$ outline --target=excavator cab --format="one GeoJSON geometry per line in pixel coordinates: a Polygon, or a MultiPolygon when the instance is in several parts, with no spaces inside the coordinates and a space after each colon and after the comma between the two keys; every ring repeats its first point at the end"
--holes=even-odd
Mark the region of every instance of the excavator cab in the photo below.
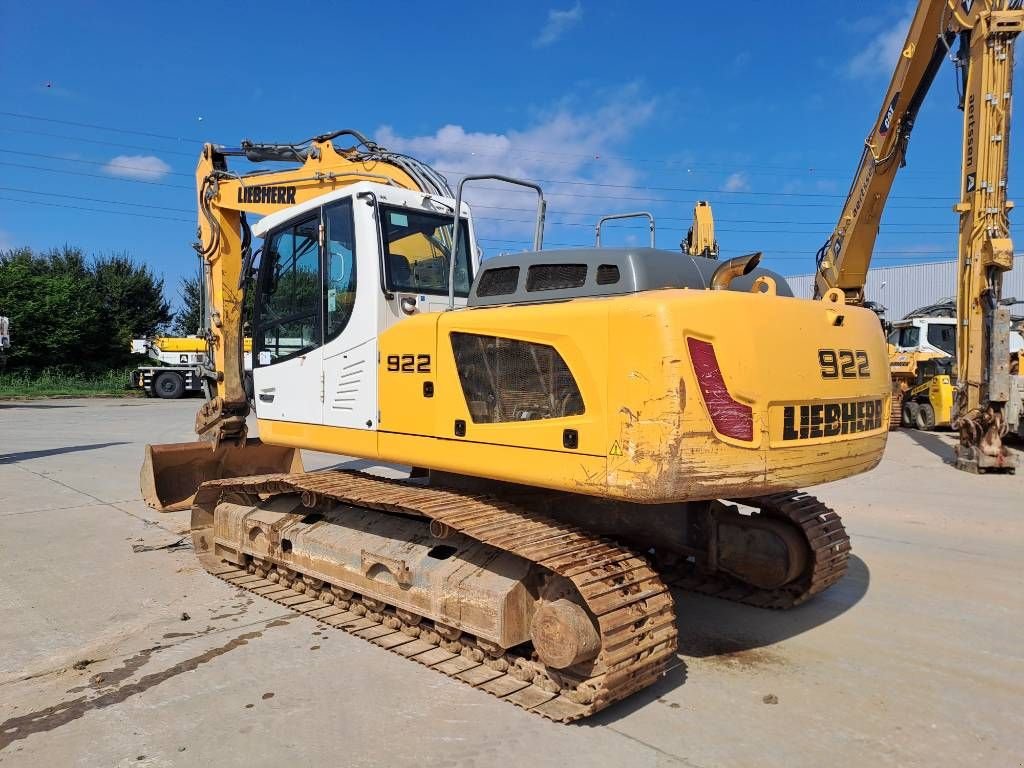
{"type": "MultiPolygon", "coordinates": [[[[449,276],[454,276],[453,306],[464,307],[479,262],[468,205],[463,204],[457,244],[453,249],[455,200],[373,182],[360,182],[310,199],[263,217],[251,230],[264,243],[253,275],[252,404],[260,422],[269,429],[296,430],[295,424],[349,428],[370,439],[378,424],[377,339],[382,332],[408,316],[444,310],[449,304],[449,276]]],[[[209,441],[147,446],[141,474],[142,497],[154,508],[170,511],[190,508],[197,488],[204,481],[249,475],[302,471],[299,449],[267,444],[251,437],[243,442],[209,441]]]]}
{"type": "Polygon", "coordinates": [[[447,308],[452,257],[454,252],[454,305],[464,306],[478,261],[470,245],[472,233],[468,207],[464,205],[458,243],[454,246],[453,201],[363,181],[263,218],[253,229],[254,235],[265,240],[255,288],[254,323],[254,390],[256,411],[260,420],[372,430],[378,426],[377,338],[388,328],[408,316],[447,308]]]}

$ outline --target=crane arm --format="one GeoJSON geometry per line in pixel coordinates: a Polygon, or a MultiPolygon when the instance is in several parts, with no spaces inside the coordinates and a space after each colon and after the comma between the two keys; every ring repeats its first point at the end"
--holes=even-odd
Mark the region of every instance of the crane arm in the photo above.
{"type": "MultiPolygon", "coordinates": [[[[917,7],[897,64],[877,117],[866,140],[859,164],[836,227],[818,253],[814,297],[819,298],[831,289],[841,289],[850,303],[863,304],[864,286],[883,210],[898,171],[905,163],[906,150],[918,111],[942,63],[955,39],[958,27],[947,0],[922,0],[917,7]]],[[[975,5],[982,6],[981,0],[976,0],[975,5]]]]}
{"type": "Polygon", "coordinates": [[[246,418],[250,409],[243,378],[243,290],[251,264],[251,238],[246,214],[266,215],[361,181],[375,181],[449,198],[452,193],[444,177],[416,159],[386,150],[354,131],[347,130],[321,136],[299,144],[259,144],[247,141],[235,149],[206,143],[199,160],[196,175],[199,214],[198,241],[195,246],[203,262],[206,303],[206,334],[210,355],[208,399],[196,415],[196,433],[212,435],[216,444],[225,441],[241,443],[246,437],[246,418]],[[253,163],[284,162],[295,164],[290,168],[270,171],[262,170],[243,175],[228,169],[228,157],[242,157],[253,163]],[[344,135],[354,138],[357,146],[338,149],[333,142],[344,135]]]}
{"type": "Polygon", "coordinates": [[[1014,204],[1007,199],[1009,141],[1015,37],[1024,29],[1024,11],[1021,0],[1005,3],[975,3],[969,14],[958,8],[955,17],[964,29],[960,36],[959,60],[964,63],[963,96],[964,122],[960,202],[953,208],[959,215],[956,360],[957,386],[953,425],[960,432],[956,466],[972,471],[1013,466],[1001,440],[1007,429],[1004,410],[1010,398],[1016,396],[1009,370],[1010,316],[1002,296],[1003,274],[1013,268],[1013,246],[1010,236],[1008,215],[1014,204]]]}
{"type": "Polygon", "coordinates": [[[713,259],[717,259],[719,255],[719,247],[715,235],[715,225],[711,206],[708,201],[699,200],[695,202],[693,214],[693,222],[681,246],[684,253],[694,257],[699,256],[713,259]]]}
{"type": "Polygon", "coordinates": [[[903,166],[914,119],[944,58],[959,41],[954,61],[961,74],[961,108],[964,112],[960,200],[953,208],[959,216],[957,310],[957,394],[953,425],[961,431],[957,465],[970,469],[1004,467],[1008,460],[1000,439],[1007,429],[1002,412],[1012,394],[1009,373],[1009,314],[1002,301],[1002,275],[1013,266],[1013,246],[1009,234],[1007,184],[1014,42],[1024,27],[1023,0],[920,0],[882,106],[865,146],[858,169],[836,228],[818,253],[815,292],[817,298],[834,289],[842,290],[848,302],[864,304],[864,286],[883,209],[898,169],[903,166]]]}

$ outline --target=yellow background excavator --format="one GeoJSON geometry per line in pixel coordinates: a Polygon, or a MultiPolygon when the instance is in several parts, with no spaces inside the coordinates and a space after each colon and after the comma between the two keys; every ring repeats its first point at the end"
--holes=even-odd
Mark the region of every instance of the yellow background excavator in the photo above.
{"type": "Polygon", "coordinates": [[[887,437],[890,389],[885,342],[876,316],[832,288],[818,301],[793,298],[783,278],[757,266],[760,253],[723,261],[647,247],[542,250],[546,203],[538,186],[504,177],[466,177],[453,194],[442,177],[418,161],[382,148],[352,130],[289,145],[205,146],[197,171],[201,255],[206,265],[215,394],[197,414],[196,428],[207,442],[148,447],[141,480],[146,499],[159,508],[192,508],[192,537],[199,561],[213,574],[553,720],[568,721],[587,716],[657,680],[676,657],[676,615],[670,584],[765,608],[791,608],[834,584],[846,571],[850,544],[838,515],[799,488],[865,472],[879,463],[887,437]],[[539,194],[533,250],[480,261],[464,185],[485,180],[531,187],[539,194]],[[302,472],[297,449],[313,449],[413,467],[409,480],[397,481],[349,471],[302,472]],[[253,292],[254,399],[250,405],[241,383],[242,309],[247,284],[253,292]],[[284,170],[239,174],[228,159],[288,163],[284,170]],[[247,438],[246,419],[254,404],[260,439],[247,438]],[[250,229],[247,215],[264,217],[250,229]]]}
{"type": "Polygon", "coordinates": [[[1007,215],[1014,205],[1006,198],[1014,43],[1024,24],[1024,11],[1019,0],[929,0],[918,5],[878,117],[866,139],[863,154],[838,224],[818,253],[817,296],[839,288],[851,303],[863,303],[865,281],[883,209],[897,172],[903,166],[916,115],[943,61],[951,57],[960,75],[961,105],[964,113],[960,199],[953,209],[959,217],[957,308],[956,313],[956,396],[951,420],[960,437],[956,453],[956,467],[973,472],[1013,470],[1014,462],[1001,441],[1012,425],[1007,421],[1008,406],[1017,390],[1009,369],[1010,314],[1002,296],[1002,275],[1013,267],[1013,251],[1007,215]]]}

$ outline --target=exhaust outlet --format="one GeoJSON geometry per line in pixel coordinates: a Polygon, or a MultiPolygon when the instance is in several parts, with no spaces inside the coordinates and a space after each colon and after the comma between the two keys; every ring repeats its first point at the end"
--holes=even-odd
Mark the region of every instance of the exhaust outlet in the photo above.
{"type": "Polygon", "coordinates": [[[748,274],[756,268],[762,256],[762,252],[756,252],[751,254],[736,257],[723,262],[713,273],[710,284],[711,290],[726,290],[735,278],[748,274]]]}

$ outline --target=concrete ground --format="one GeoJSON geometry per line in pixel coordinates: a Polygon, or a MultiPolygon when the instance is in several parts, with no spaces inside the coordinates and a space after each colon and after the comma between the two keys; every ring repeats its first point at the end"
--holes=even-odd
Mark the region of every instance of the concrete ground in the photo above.
{"type": "MultiPolygon", "coordinates": [[[[787,614],[767,612],[678,592],[679,662],[663,682],[578,725],[555,725],[365,642],[231,587],[202,572],[188,548],[134,549],[174,544],[187,529],[187,513],[155,514],[138,498],[137,475],[144,443],[188,440],[197,401],[65,400],[0,404],[0,764],[7,766],[377,765],[684,766],[1021,766],[1024,749],[1024,596],[1021,555],[1024,538],[1024,475],[975,477],[941,464],[952,443],[950,436],[905,431],[892,435],[883,464],[869,475],[817,488],[818,495],[842,512],[855,546],[851,570],[840,585],[787,614]]],[[[337,463],[339,458],[309,453],[309,468],[337,463]]]]}

